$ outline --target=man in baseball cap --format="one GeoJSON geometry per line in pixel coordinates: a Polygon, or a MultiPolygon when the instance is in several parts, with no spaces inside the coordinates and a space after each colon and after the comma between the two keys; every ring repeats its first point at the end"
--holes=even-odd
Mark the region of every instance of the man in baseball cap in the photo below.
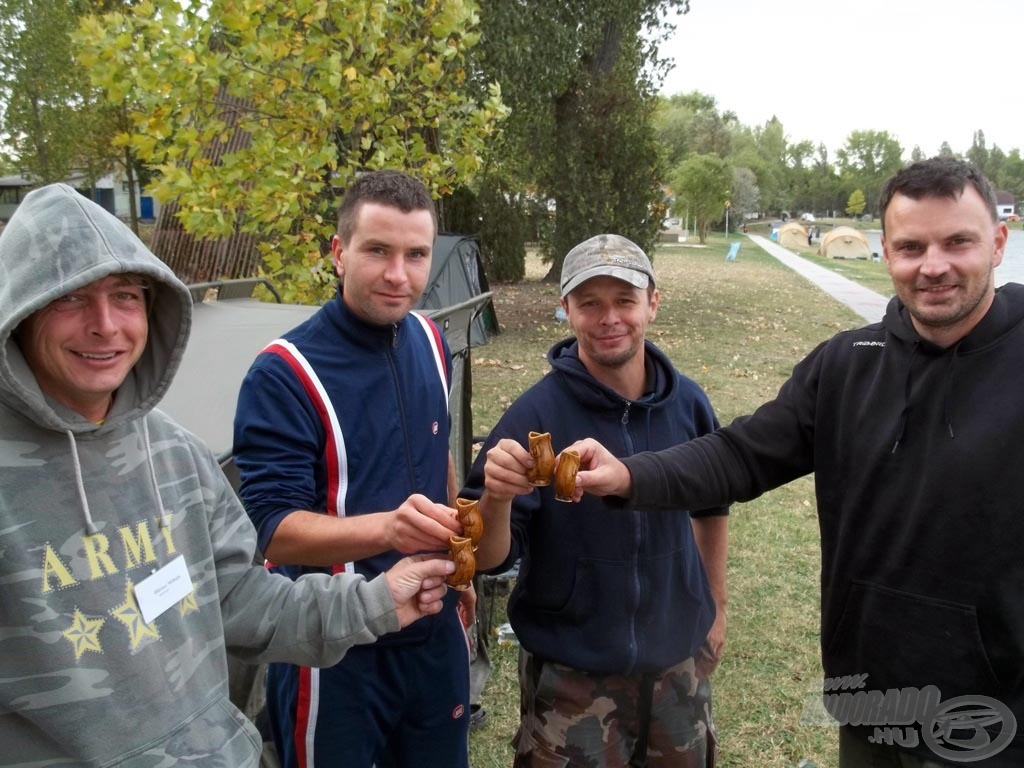
{"type": "Polygon", "coordinates": [[[593,277],[606,276],[617,278],[639,289],[645,289],[655,282],[651,262],[642,249],[627,238],[613,234],[603,234],[591,238],[574,247],[565,257],[561,275],[561,295],[563,299],[576,287],[593,277]]]}
{"type": "Polygon", "coordinates": [[[719,423],[701,387],[678,372],[664,353],[644,338],[660,303],[650,259],[638,245],[617,234],[601,234],[578,244],[565,257],[561,278],[561,302],[575,337],[558,342],[547,354],[552,371],[512,403],[492,432],[471,471],[462,496],[480,498],[486,529],[477,553],[478,567],[492,573],[504,572],[520,557],[531,566],[522,571],[509,602],[509,618],[521,646],[520,680],[522,717],[517,738],[516,766],[548,766],[553,759],[605,768],[639,764],[704,765],[714,747],[709,675],[717,663],[724,641],[727,507],[702,510],[677,516],[613,506],[604,499],[588,494],[576,505],[557,502],[551,486],[534,488],[526,478],[533,461],[526,447],[529,432],[549,432],[556,451],[584,437],[595,437],[620,457],[713,432],[719,423]]]}

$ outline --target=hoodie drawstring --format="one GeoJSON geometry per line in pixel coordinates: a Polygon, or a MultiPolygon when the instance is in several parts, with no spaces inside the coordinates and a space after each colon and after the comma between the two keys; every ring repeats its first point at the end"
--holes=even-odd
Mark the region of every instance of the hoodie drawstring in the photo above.
{"type": "Polygon", "coordinates": [[[903,406],[900,413],[897,428],[896,437],[891,450],[891,454],[895,454],[904,435],[907,421],[907,417],[910,407],[910,401],[913,361],[918,349],[919,343],[915,342],[911,350],[907,365],[903,396],[903,406]]]}
{"type": "MultiPolygon", "coordinates": [[[[86,534],[93,535],[98,533],[98,529],[92,517],[85,489],[76,440],[72,431],[68,430],[65,433],[69,440],[75,475],[75,481],[79,499],[86,525],[86,534]]],[[[149,436],[148,424],[146,419],[142,419],[145,447],[150,480],[158,503],[160,527],[165,529],[169,527],[169,521],[160,492],[153,459],[149,436]]]]}
{"type": "Polygon", "coordinates": [[[160,492],[153,459],[148,427],[148,420],[143,417],[142,421],[147,461],[151,480],[158,504],[160,523],[160,527],[165,529],[169,527],[169,522],[160,492]]]}
{"type": "Polygon", "coordinates": [[[960,344],[959,343],[953,348],[951,358],[948,367],[943,396],[943,416],[950,439],[955,439],[954,429],[953,429],[951,413],[951,393],[953,389],[955,377],[955,372],[959,356],[958,352],[960,344]]]}
{"type": "MultiPolygon", "coordinates": [[[[951,407],[951,400],[955,382],[955,376],[959,355],[959,343],[951,350],[943,384],[942,401],[942,419],[946,430],[950,439],[955,439],[955,434],[952,422],[951,407]]],[[[910,401],[912,378],[912,367],[915,356],[919,348],[919,342],[915,342],[908,361],[904,391],[904,400],[898,423],[896,437],[891,452],[895,454],[905,433],[908,413],[910,409],[910,401]]]]}
{"type": "Polygon", "coordinates": [[[84,487],[80,462],[77,450],[77,444],[73,432],[69,430],[65,433],[69,439],[75,474],[75,478],[79,499],[85,519],[87,534],[92,535],[96,534],[98,530],[92,518],[87,498],[84,487]]]}

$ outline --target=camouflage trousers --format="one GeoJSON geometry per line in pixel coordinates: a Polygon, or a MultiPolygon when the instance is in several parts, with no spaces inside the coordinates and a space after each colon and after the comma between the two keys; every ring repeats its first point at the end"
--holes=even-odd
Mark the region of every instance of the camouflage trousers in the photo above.
{"type": "Polygon", "coordinates": [[[543,661],[524,649],[520,649],[521,724],[514,741],[516,747],[515,768],[712,768],[717,740],[711,715],[711,681],[697,678],[692,657],[659,673],[627,676],[585,673],[553,662],[543,661]]]}

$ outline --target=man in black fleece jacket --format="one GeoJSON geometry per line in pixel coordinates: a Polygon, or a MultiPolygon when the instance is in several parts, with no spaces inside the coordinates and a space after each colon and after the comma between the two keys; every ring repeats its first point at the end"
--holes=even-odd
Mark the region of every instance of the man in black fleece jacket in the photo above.
{"type": "Polygon", "coordinates": [[[1018,382],[1024,367],[1024,286],[1009,283],[996,291],[992,272],[1001,262],[1009,231],[997,218],[992,186],[975,168],[957,159],[936,158],[909,165],[886,183],[881,198],[884,257],[896,291],[882,322],[833,336],[800,362],[775,399],[713,434],[664,450],[618,460],[592,439],[575,445],[583,460],[576,491],[627,497],[638,508],[702,508],[751,498],[814,471],[822,545],[822,650],[826,681],[848,682],[824,697],[826,706],[840,724],[840,767],[945,765],[969,762],[989,767],[1024,766],[1024,737],[1016,737],[1016,725],[1024,715],[1024,556],[1024,404],[1018,382]]]}

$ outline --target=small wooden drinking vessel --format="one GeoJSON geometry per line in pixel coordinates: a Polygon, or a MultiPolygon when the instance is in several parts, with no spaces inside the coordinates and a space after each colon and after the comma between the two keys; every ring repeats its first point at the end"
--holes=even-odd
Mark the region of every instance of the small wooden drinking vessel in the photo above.
{"type": "Polygon", "coordinates": [[[529,449],[534,461],[534,465],[527,475],[528,481],[535,486],[545,486],[550,485],[555,463],[555,457],[552,446],[550,433],[539,433],[531,431],[528,436],[529,449]]]}
{"type": "Polygon", "coordinates": [[[575,490],[576,476],[579,469],[580,459],[579,453],[574,450],[563,450],[559,456],[555,474],[555,484],[554,493],[556,500],[564,502],[572,502],[575,490]]]}
{"type": "Polygon", "coordinates": [[[457,517],[463,529],[463,536],[471,539],[473,550],[476,550],[483,535],[484,527],[482,516],[479,510],[479,501],[463,498],[456,498],[456,505],[457,517]]]}
{"type": "Polygon", "coordinates": [[[455,571],[446,578],[446,583],[453,588],[460,591],[468,589],[475,574],[476,562],[472,547],[472,540],[467,537],[451,536],[449,556],[456,566],[455,571]]]}

